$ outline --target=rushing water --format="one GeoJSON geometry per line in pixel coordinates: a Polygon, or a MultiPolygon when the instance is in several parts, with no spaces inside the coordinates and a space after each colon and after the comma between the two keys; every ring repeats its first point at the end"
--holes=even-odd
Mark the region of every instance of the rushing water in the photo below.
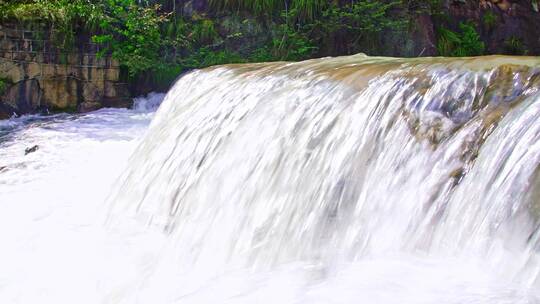
{"type": "Polygon", "coordinates": [[[217,67],[184,75],[173,87],[155,115],[142,104],[157,106],[160,96],[139,100],[134,110],[102,110],[85,115],[17,118],[0,123],[0,242],[0,303],[432,303],[465,304],[540,303],[540,59],[530,58],[492,57],[469,59],[408,59],[372,58],[359,55],[294,63],[278,63],[217,67]],[[36,145],[40,149],[25,156],[24,149],[36,145]]]}

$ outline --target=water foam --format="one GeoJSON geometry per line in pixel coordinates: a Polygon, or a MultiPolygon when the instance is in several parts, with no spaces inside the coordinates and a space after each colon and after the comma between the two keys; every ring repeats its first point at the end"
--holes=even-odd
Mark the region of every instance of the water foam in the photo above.
{"type": "MultiPolygon", "coordinates": [[[[5,247],[0,253],[0,299],[2,303],[451,303],[540,303],[538,242],[535,187],[540,154],[540,117],[537,60],[502,57],[475,59],[416,59],[408,60],[356,56],[295,63],[279,63],[220,67],[186,74],[170,91],[155,115],[145,105],[132,110],[103,110],[80,116],[59,115],[46,120],[21,118],[7,122],[6,135],[0,143],[0,240],[5,247]],[[41,149],[24,157],[24,148],[38,144],[41,149]]],[[[153,104],[143,99],[138,105],[153,104]]]]}

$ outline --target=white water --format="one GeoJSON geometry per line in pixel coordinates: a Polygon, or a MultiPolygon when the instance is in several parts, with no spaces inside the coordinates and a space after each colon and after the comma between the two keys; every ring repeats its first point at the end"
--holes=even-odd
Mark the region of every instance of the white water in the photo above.
{"type": "MultiPolygon", "coordinates": [[[[535,177],[540,159],[540,104],[534,68],[525,67],[505,78],[496,67],[507,62],[528,65],[529,61],[514,59],[486,59],[480,64],[476,61],[406,61],[366,58],[357,56],[288,65],[278,64],[216,69],[188,74],[169,92],[147,134],[143,136],[153,114],[144,110],[102,110],[87,115],[47,118],[45,122],[28,122],[32,117],[0,122],[15,127],[0,143],[0,166],[7,166],[0,175],[0,303],[487,303],[540,303],[540,269],[535,214],[535,177]],[[39,150],[24,157],[24,148],[39,144],[39,150]]],[[[136,104],[156,104],[151,98],[136,104]]]]}
{"type": "Polygon", "coordinates": [[[148,258],[156,254],[164,238],[160,233],[153,233],[143,229],[117,232],[103,227],[107,207],[103,203],[116,178],[127,164],[127,158],[146,129],[154,113],[139,109],[135,111],[106,109],[79,116],[65,115],[44,118],[29,116],[0,122],[1,129],[16,128],[9,132],[7,140],[0,143],[0,165],[5,167],[0,175],[0,303],[116,303],[130,293],[139,278],[139,269],[144,266],[148,258]],[[38,144],[39,150],[25,156],[24,149],[38,144]]]}

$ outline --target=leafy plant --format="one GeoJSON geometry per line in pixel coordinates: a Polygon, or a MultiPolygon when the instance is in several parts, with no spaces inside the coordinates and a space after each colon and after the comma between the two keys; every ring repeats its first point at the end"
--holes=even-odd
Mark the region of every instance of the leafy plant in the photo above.
{"type": "Polygon", "coordinates": [[[461,43],[461,39],[458,33],[449,30],[441,27],[438,31],[438,36],[439,36],[437,45],[438,53],[443,56],[452,56],[455,49],[459,47],[461,43]]]}
{"type": "Polygon", "coordinates": [[[454,32],[444,28],[440,28],[438,32],[438,41],[437,48],[440,55],[445,56],[457,57],[476,56],[482,55],[485,50],[485,44],[481,40],[479,35],[473,25],[465,23],[460,23],[460,33],[454,32]]]}
{"type": "Polygon", "coordinates": [[[4,20],[8,20],[12,19],[20,22],[32,24],[40,24],[51,28],[51,39],[55,41],[55,45],[63,49],[70,49],[74,46],[75,38],[75,32],[80,28],[88,30],[95,30],[102,15],[95,1],[85,0],[16,0],[12,1],[0,2],[0,19],[4,20]]]}
{"type": "Polygon", "coordinates": [[[315,52],[317,48],[309,37],[310,26],[301,25],[293,22],[297,16],[298,11],[294,9],[294,10],[281,12],[285,22],[276,26],[274,35],[269,48],[271,51],[272,57],[278,60],[299,60],[307,58],[315,52]]]}
{"type": "Polygon", "coordinates": [[[367,0],[360,0],[350,4],[342,6],[332,5],[322,11],[322,16],[318,20],[313,22],[310,36],[314,38],[318,45],[332,46],[338,50],[337,53],[355,53],[359,51],[365,51],[377,49],[381,37],[380,33],[384,32],[399,32],[404,30],[407,24],[407,20],[399,15],[392,14],[393,10],[402,4],[398,1],[390,1],[386,2],[367,0]]]}
{"type": "Polygon", "coordinates": [[[485,50],[485,44],[481,40],[479,35],[473,25],[464,23],[460,23],[460,29],[462,33],[461,38],[461,43],[460,47],[456,51],[457,56],[476,56],[483,55],[485,50]]]}
{"type": "Polygon", "coordinates": [[[106,5],[101,5],[105,15],[100,23],[100,27],[104,34],[94,36],[93,41],[107,46],[101,51],[100,55],[110,52],[120,63],[128,68],[129,75],[132,76],[145,71],[159,69],[161,62],[160,51],[163,40],[160,26],[166,20],[166,16],[158,15],[158,7],[143,7],[136,4],[135,0],[104,0],[106,5]]]}
{"type": "Polygon", "coordinates": [[[510,37],[512,38],[507,39],[504,41],[504,45],[505,53],[511,55],[525,55],[528,53],[521,39],[518,38],[514,36],[510,37]]]}

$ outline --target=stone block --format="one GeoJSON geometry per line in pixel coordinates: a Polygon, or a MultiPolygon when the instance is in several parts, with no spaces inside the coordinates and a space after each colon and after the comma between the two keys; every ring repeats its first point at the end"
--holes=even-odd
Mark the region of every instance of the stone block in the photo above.
{"type": "Polygon", "coordinates": [[[82,86],[83,90],[82,94],[83,102],[90,102],[99,103],[101,100],[103,96],[103,90],[100,90],[94,83],[88,82],[84,82],[82,86]]]}
{"type": "Polygon", "coordinates": [[[32,63],[28,63],[26,67],[26,76],[29,78],[38,78],[42,76],[42,65],[38,63],[34,62],[30,62],[32,63]]]}
{"type": "Polygon", "coordinates": [[[75,65],[80,65],[81,62],[79,54],[75,53],[70,53],[68,54],[67,55],[67,64],[77,66],[75,65]]]}
{"type": "Polygon", "coordinates": [[[104,69],[105,74],[104,79],[110,81],[118,81],[120,77],[120,70],[117,68],[110,68],[105,70],[104,69]]]}
{"type": "Polygon", "coordinates": [[[24,79],[25,77],[25,73],[23,69],[19,63],[9,60],[4,60],[0,57],[0,74],[4,77],[9,79],[13,82],[18,82],[24,79]]]}
{"type": "Polygon", "coordinates": [[[43,92],[43,100],[49,108],[60,110],[74,110],[82,99],[82,86],[79,81],[73,78],[68,77],[66,78],[44,79],[40,82],[43,92]]]}

